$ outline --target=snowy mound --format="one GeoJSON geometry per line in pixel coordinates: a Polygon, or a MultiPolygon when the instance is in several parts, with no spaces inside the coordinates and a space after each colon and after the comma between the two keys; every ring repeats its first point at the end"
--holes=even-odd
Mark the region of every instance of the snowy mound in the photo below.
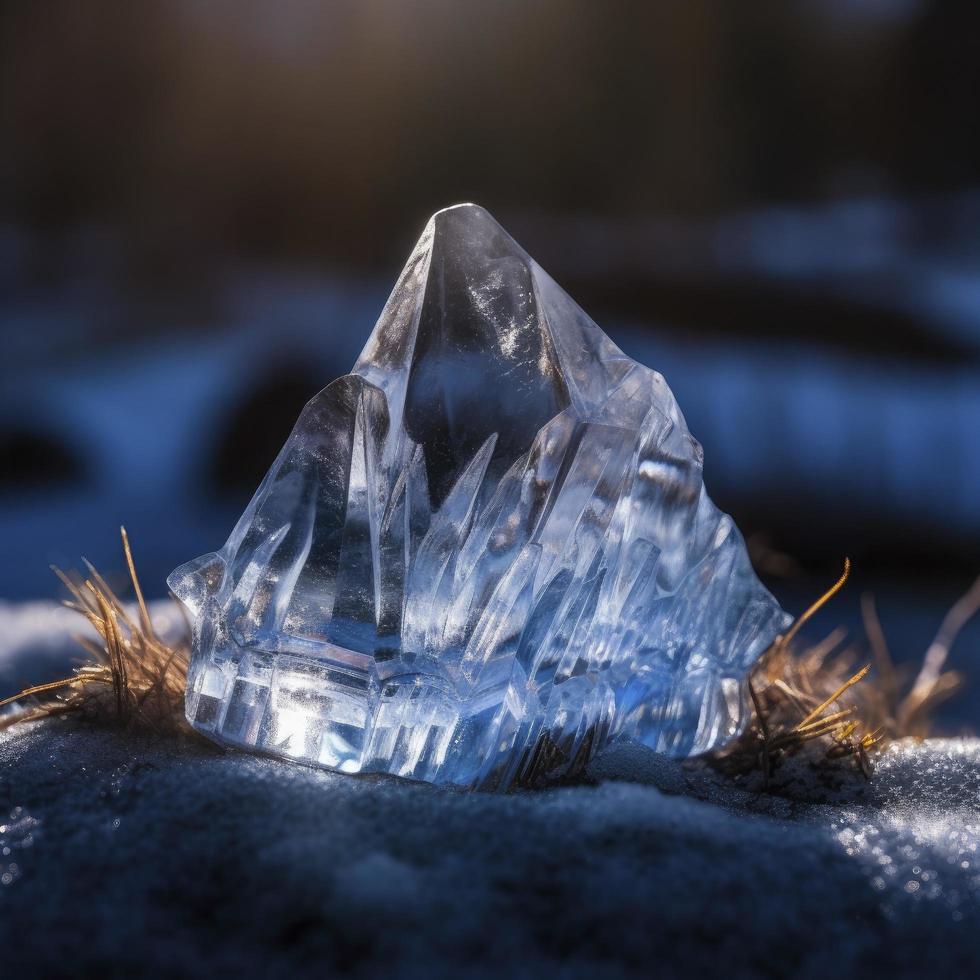
{"type": "Polygon", "coordinates": [[[708,975],[834,977],[850,976],[977,975],[980,957],[973,924],[980,920],[980,815],[980,742],[956,741],[893,746],[861,798],[812,804],[737,791],[699,768],[693,770],[639,746],[617,748],[592,772],[602,783],[512,795],[470,794],[388,778],[353,778],[255,756],[137,740],[56,720],[0,735],[0,836],[3,848],[0,920],[5,976],[102,975],[360,977],[498,976],[631,977],[708,975]]]}

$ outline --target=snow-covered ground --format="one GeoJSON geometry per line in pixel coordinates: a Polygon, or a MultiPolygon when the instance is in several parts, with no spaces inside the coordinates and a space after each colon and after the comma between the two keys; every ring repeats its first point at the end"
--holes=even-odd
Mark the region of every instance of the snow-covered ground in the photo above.
{"type": "Polygon", "coordinates": [[[594,783],[504,796],[459,793],[402,781],[344,776],[197,745],[145,741],[57,719],[0,735],[0,850],[0,930],[5,976],[90,975],[245,976],[719,976],[975,975],[980,963],[976,926],[980,919],[980,742],[947,741],[891,748],[874,779],[856,798],[811,802],[742,792],[712,774],[665,761],[633,745],[613,751],[593,767],[594,783]]]}
{"type": "MultiPolygon", "coordinates": [[[[804,765],[783,770],[778,795],[760,794],[698,764],[683,766],[633,744],[610,748],[580,785],[507,795],[468,794],[397,780],[342,776],[261,757],[223,752],[202,742],[153,741],[58,718],[0,732],[0,946],[4,977],[61,975],[274,976],[648,976],[729,975],[733,976],[974,975],[980,966],[980,739],[894,744],[880,759],[871,783],[853,774],[828,789],[804,765]]],[[[43,668],[57,674],[75,653],[68,637],[79,618],[50,604],[0,607],[0,682],[8,691],[43,668]]],[[[152,608],[159,630],[181,628],[173,605],[152,608]]]]}

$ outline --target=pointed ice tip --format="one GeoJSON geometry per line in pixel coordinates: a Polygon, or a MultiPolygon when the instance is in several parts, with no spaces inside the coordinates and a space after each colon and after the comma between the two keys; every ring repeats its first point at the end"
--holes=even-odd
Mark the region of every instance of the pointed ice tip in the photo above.
{"type": "Polygon", "coordinates": [[[472,202],[463,202],[448,206],[437,211],[431,216],[431,220],[435,221],[442,216],[451,214],[453,212],[465,213],[470,212],[477,216],[494,220],[490,214],[481,206],[472,202]]]}
{"type": "Polygon", "coordinates": [[[455,256],[457,261],[465,256],[478,267],[483,263],[489,263],[505,254],[512,255],[526,264],[530,262],[530,258],[523,249],[497,220],[485,208],[473,203],[460,203],[435,212],[430,219],[423,240],[428,239],[436,249],[446,254],[455,256]]]}
{"type": "Polygon", "coordinates": [[[471,231],[481,230],[485,233],[502,234],[510,237],[497,220],[483,207],[474,203],[461,203],[436,211],[429,220],[437,235],[459,233],[465,230],[471,231]]]}

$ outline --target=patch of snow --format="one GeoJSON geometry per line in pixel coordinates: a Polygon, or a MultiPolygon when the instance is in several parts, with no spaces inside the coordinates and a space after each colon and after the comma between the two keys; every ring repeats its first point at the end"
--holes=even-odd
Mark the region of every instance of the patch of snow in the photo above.
{"type": "Polygon", "coordinates": [[[19,877],[0,892],[0,938],[9,975],[41,975],[62,970],[195,976],[459,976],[672,976],[726,973],[735,976],[909,975],[925,969],[937,975],[968,975],[980,966],[980,949],[970,923],[980,921],[980,886],[975,865],[980,791],[980,740],[899,743],[883,754],[876,777],[858,798],[815,800],[751,793],[702,766],[681,766],[635,745],[622,745],[593,764],[590,783],[505,796],[459,792],[388,778],[350,777],[251,755],[223,753],[201,743],[155,742],[54,719],[0,735],[0,815],[20,806],[36,822],[36,843],[19,861],[19,877]]]}

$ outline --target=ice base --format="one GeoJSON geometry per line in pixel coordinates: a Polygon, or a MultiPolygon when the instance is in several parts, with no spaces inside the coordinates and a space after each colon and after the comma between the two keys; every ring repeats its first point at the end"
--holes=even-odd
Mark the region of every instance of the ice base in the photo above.
{"type": "MultiPolygon", "coordinates": [[[[617,698],[611,686],[586,678],[565,681],[562,698],[550,714],[529,714],[520,679],[464,700],[457,697],[447,676],[397,670],[388,675],[355,666],[337,649],[338,658],[311,659],[244,651],[238,658],[211,655],[192,673],[187,692],[187,716],[197,729],[213,739],[234,747],[263,752],[348,773],[387,773],[412,779],[490,789],[527,785],[579,771],[616,731],[617,698]]],[[[742,730],[745,691],[740,680],[721,678],[710,709],[714,727],[701,728],[693,712],[704,713],[706,676],[688,678],[680,701],[688,710],[681,736],[657,747],[673,755],[686,756],[704,751],[742,730]]],[[[619,703],[649,696],[644,683],[628,684],[619,703]]]]}

